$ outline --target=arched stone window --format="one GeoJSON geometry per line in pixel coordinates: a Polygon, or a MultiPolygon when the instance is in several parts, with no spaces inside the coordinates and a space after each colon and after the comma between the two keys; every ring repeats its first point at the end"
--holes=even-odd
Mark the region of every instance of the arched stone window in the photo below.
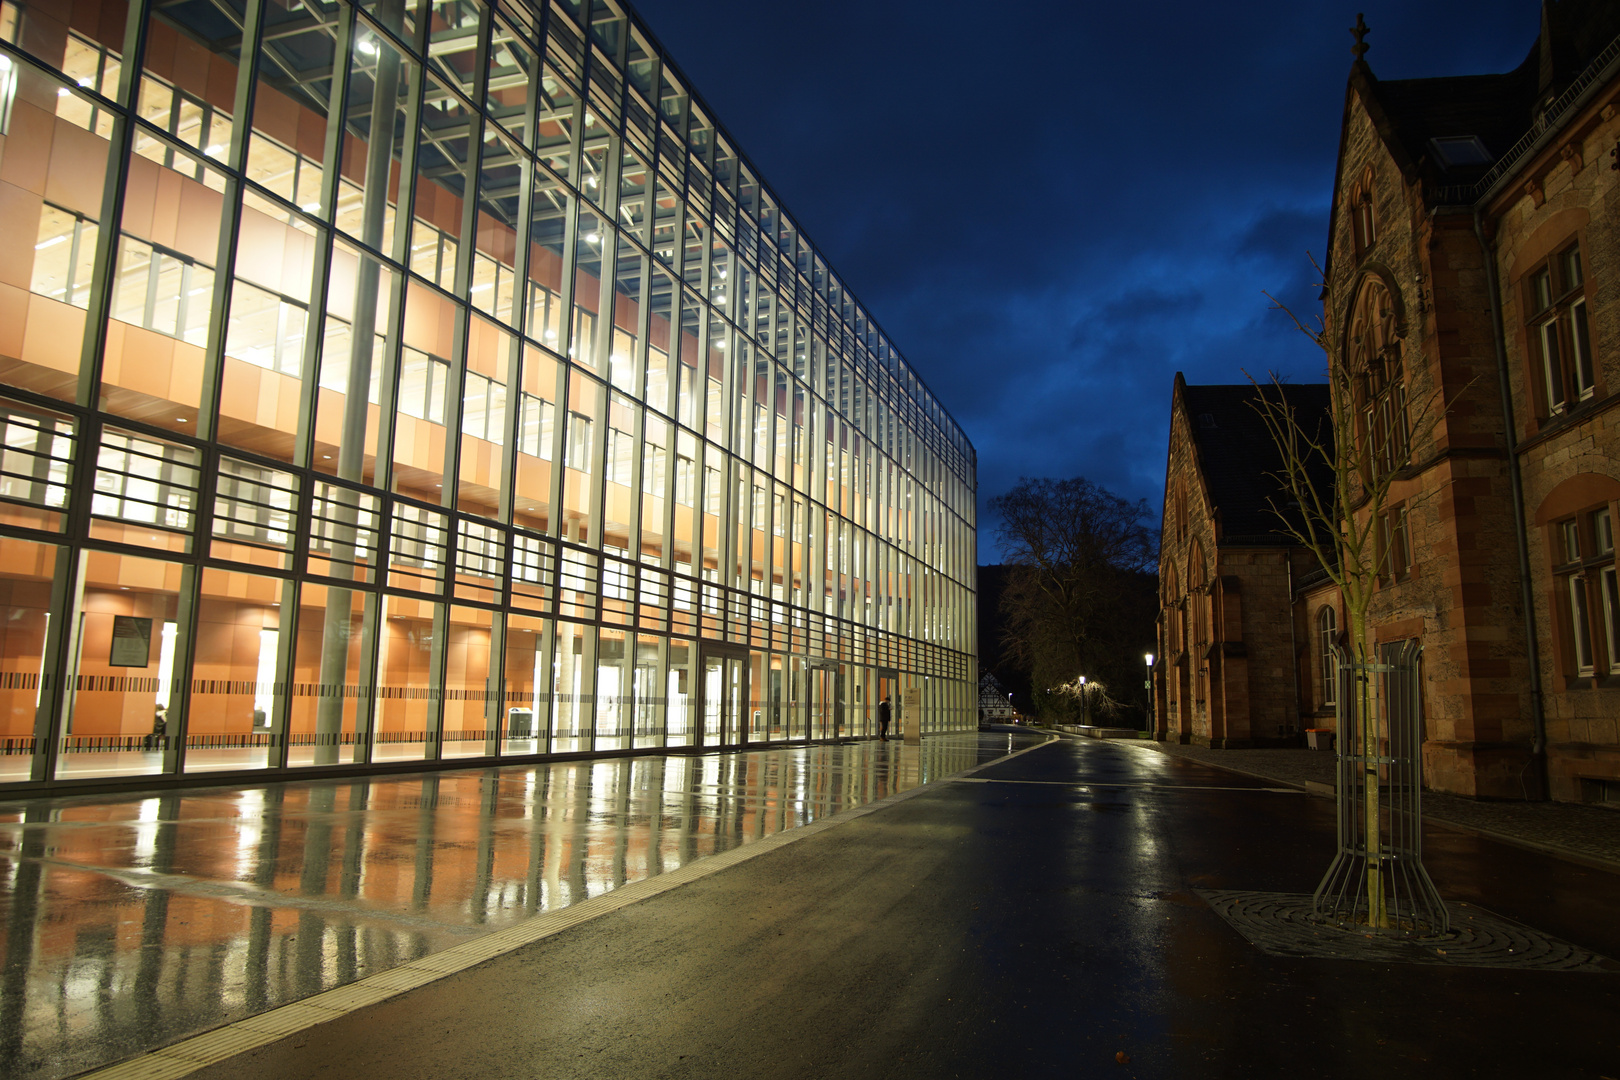
{"type": "Polygon", "coordinates": [[[1371,276],[1365,281],[1352,308],[1347,354],[1350,375],[1361,398],[1364,425],[1363,437],[1369,440],[1370,458],[1380,473],[1405,465],[1410,450],[1404,369],[1393,300],[1382,281],[1371,276]]]}
{"type": "Polygon", "coordinates": [[[1164,649],[1168,661],[1186,650],[1183,613],[1184,607],[1174,563],[1166,563],[1162,604],[1166,619],[1164,649]]]}
{"type": "Polygon", "coordinates": [[[1316,624],[1316,635],[1320,666],[1321,684],[1320,703],[1323,708],[1336,705],[1337,664],[1333,651],[1338,635],[1337,615],[1333,606],[1329,604],[1323,606],[1319,611],[1316,624]]]}
{"type": "Polygon", "coordinates": [[[1192,617],[1192,636],[1195,646],[1201,647],[1207,643],[1209,638],[1206,614],[1208,606],[1207,571],[1202,545],[1195,538],[1188,558],[1188,582],[1189,606],[1192,617]]]}
{"type": "Polygon", "coordinates": [[[1586,473],[1565,480],[1551,491],[1538,509],[1535,519],[1544,529],[1551,563],[1553,635],[1556,664],[1565,678],[1584,680],[1620,674],[1620,579],[1616,572],[1615,511],[1620,495],[1620,480],[1606,475],[1586,473]]]}
{"type": "Polygon", "coordinates": [[[1368,164],[1361,177],[1351,186],[1348,204],[1355,253],[1358,260],[1373,246],[1377,238],[1377,223],[1373,203],[1373,168],[1368,164]]]}

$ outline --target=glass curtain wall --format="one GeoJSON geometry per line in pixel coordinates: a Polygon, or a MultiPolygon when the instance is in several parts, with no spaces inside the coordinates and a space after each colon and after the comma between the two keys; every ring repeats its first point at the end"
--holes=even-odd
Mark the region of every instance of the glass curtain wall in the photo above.
{"type": "Polygon", "coordinates": [[[828,266],[646,30],[611,0],[490,5],[471,0],[119,0],[0,3],[0,573],[0,784],[738,744],[870,735],[879,693],[935,731],[974,724],[974,451],[960,429],[828,266]]]}

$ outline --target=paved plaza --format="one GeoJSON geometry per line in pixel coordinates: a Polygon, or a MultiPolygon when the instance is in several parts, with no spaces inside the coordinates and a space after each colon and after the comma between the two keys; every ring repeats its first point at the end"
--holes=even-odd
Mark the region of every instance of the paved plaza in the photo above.
{"type": "Polygon", "coordinates": [[[1309,894],[1333,853],[1333,804],[1281,779],[1238,774],[1150,744],[1001,732],[736,754],[604,760],[257,789],[77,799],[8,807],[9,911],[34,917],[7,921],[5,1076],[196,1077],[836,1077],[1619,1076],[1620,873],[1454,827],[1427,829],[1427,862],[1457,924],[1497,927],[1500,941],[1550,941],[1578,960],[1569,971],[1455,948],[1412,959],[1334,938],[1335,957],[1287,955],[1231,915],[1237,900],[1309,894]]]}

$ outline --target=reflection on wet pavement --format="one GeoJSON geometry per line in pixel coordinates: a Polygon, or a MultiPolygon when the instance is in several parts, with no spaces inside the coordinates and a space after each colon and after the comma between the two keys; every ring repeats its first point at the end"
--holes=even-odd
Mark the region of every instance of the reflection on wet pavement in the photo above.
{"type": "Polygon", "coordinates": [[[0,993],[0,1076],[31,1080],[72,1075],[414,960],[473,936],[961,771],[1041,740],[1023,732],[931,736],[920,747],[889,741],[688,756],[618,758],[372,778],[293,782],[254,788],[38,800],[0,805],[0,909],[5,915],[0,993]]]}

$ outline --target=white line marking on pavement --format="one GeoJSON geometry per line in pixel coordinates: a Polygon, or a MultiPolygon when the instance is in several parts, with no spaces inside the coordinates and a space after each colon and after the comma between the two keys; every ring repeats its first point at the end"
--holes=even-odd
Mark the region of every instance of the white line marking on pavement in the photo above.
{"type": "Polygon", "coordinates": [[[1216,791],[1259,792],[1293,794],[1307,794],[1301,789],[1274,787],[1192,785],[1058,781],[1020,780],[974,777],[963,774],[953,779],[965,783],[1042,785],[1086,789],[1092,788],[1130,790],[1170,791],[1216,791]]]}

